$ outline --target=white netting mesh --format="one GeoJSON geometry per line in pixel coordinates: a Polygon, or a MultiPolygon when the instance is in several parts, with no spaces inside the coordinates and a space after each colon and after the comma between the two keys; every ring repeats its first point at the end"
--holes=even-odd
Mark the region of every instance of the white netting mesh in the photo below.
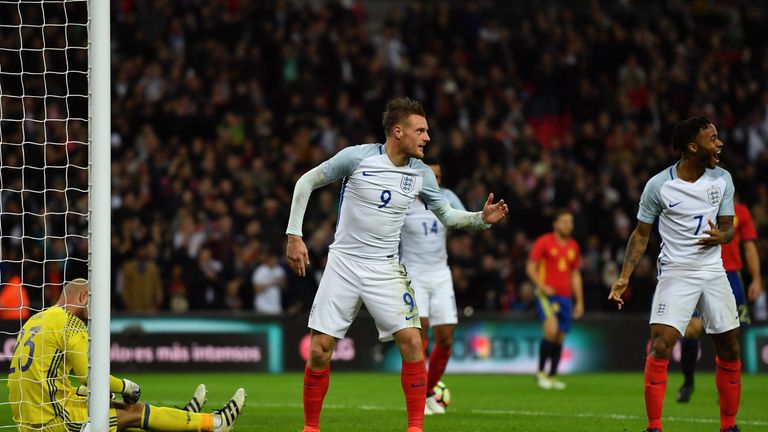
{"type": "MultiPolygon", "coordinates": [[[[15,339],[27,317],[55,303],[65,282],[79,277],[88,278],[88,123],[88,0],[42,1],[0,1],[0,284],[0,364],[7,366],[13,353],[15,339]]],[[[0,428],[13,428],[6,387],[7,375],[3,374],[0,384],[0,428]]],[[[48,392],[40,382],[40,393],[48,392]]]]}

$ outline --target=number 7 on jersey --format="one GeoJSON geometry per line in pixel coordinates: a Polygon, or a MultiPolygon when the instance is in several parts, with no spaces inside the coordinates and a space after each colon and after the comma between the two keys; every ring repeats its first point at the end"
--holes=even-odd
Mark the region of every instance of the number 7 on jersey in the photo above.
{"type": "Polygon", "coordinates": [[[700,231],[702,225],[703,219],[703,215],[697,215],[692,218],[698,220],[698,223],[695,231],[695,235],[698,235],[700,231]]]}

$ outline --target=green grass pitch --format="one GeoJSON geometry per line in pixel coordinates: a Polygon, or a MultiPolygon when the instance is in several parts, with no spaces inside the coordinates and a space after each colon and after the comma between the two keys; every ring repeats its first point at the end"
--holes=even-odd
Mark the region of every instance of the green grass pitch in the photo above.
{"type": "MultiPolygon", "coordinates": [[[[425,432],[504,431],[536,432],[621,431],[640,432],[645,426],[642,373],[610,374],[568,374],[562,378],[569,386],[563,391],[537,389],[532,376],[514,375],[446,375],[444,379],[452,393],[452,402],[447,415],[426,417],[425,432]]],[[[302,401],[302,375],[294,373],[277,375],[230,373],[177,374],[131,374],[126,376],[142,385],[142,400],[153,404],[179,406],[185,404],[198,383],[205,382],[209,389],[209,401],[204,410],[210,411],[223,405],[237,387],[243,386],[248,394],[245,410],[234,428],[239,432],[298,432],[303,426],[302,401]]],[[[406,417],[399,374],[347,373],[331,373],[331,383],[322,414],[321,425],[326,432],[367,431],[405,431],[406,417]]],[[[697,374],[697,388],[691,403],[682,405],[675,402],[674,393],[681,383],[680,373],[671,372],[664,410],[665,431],[680,432],[719,431],[719,419],[717,397],[713,374],[697,374]]],[[[768,375],[744,376],[742,402],[738,419],[743,431],[768,431],[768,375]]],[[[0,425],[12,425],[7,403],[0,404],[0,425]]],[[[0,396],[2,402],[7,402],[7,388],[2,384],[0,396]]],[[[0,427],[0,431],[16,429],[0,427]]]]}

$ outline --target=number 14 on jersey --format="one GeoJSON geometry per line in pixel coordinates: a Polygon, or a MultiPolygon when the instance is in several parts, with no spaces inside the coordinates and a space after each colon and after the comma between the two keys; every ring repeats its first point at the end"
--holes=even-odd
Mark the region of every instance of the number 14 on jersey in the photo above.
{"type": "Polygon", "coordinates": [[[438,234],[438,227],[437,222],[438,221],[434,220],[430,228],[428,222],[422,222],[423,227],[424,231],[424,235],[427,236],[431,233],[438,234]]]}

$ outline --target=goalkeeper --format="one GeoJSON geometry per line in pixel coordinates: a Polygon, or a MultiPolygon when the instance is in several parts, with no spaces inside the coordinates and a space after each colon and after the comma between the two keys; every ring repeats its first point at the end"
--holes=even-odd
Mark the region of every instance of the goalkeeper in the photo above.
{"type": "MultiPolygon", "coordinates": [[[[70,375],[77,377],[83,385],[87,385],[88,367],[88,335],[85,323],[88,319],[89,283],[84,279],[76,279],[66,284],[57,303],[33,316],[26,322],[17,338],[8,379],[9,397],[14,419],[20,431],[77,432],[88,419],[87,398],[70,383],[70,375]]],[[[245,393],[241,387],[223,408],[211,414],[199,412],[206,397],[205,385],[199,386],[194,397],[184,409],[151,406],[140,401],[140,386],[129,380],[110,376],[110,392],[121,394],[124,402],[112,401],[110,409],[110,431],[141,428],[150,431],[208,431],[215,432],[230,431],[244,405],[245,393]]]]}

